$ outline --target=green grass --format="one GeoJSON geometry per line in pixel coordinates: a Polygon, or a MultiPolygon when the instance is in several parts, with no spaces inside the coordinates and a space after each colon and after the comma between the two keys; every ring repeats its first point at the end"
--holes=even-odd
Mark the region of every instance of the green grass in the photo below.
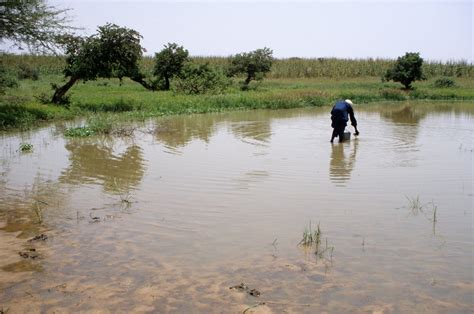
{"type": "MultiPolygon", "coordinates": [[[[414,91],[403,91],[400,83],[386,82],[382,83],[379,77],[362,75],[355,77],[341,77],[335,72],[327,77],[292,77],[300,74],[286,73],[287,77],[278,77],[276,71],[284,64],[320,62],[316,59],[278,60],[268,78],[258,84],[258,89],[241,92],[237,78],[225,94],[211,95],[184,95],[169,91],[150,92],[131,80],[125,79],[121,82],[117,79],[80,82],[69,91],[70,103],[67,107],[43,103],[52,96],[51,84],[64,84],[64,79],[56,67],[62,60],[55,57],[9,56],[3,61],[11,67],[24,63],[41,68],[39,80],[20,80],[18,88],[9,88],[0,98],[0,130],[25,129],[35,127],[43,122],[72,119],[78,117],[109,116],[111,121],[101,117],[86,126],[95,133],[109,133],[123,122],[140,120],[167,115],[205,113],[232,110],[267,109],[282,109],[304,107],[331,106],[336,100],[349,98],[357,104],[388,101],[437,100],[453,100],[474,101],[474,82],[470,65],[435,65],[446,72],[450,69],[460,68],[466,75],[454,78],[455,87],[436,88],[434,83],[440,77],[433,77],[428,80],[414,83],[414,91]]],[[[321,62],[330,68],[345,65],[359,68],[358,73],[367,73],[363,68],[377,65],[377,61],[349,60],[338,61],[330,59],[321,62]]],[[[195,58],[198,62],[211,61],[224,67],[226,58],[215,58],[195,58]]],[[[80,129],[68,131],[75,136],[88,133],[80,129]]],[[[153,60],[145,58],[144,65],[149,67],[153,60]]]]}

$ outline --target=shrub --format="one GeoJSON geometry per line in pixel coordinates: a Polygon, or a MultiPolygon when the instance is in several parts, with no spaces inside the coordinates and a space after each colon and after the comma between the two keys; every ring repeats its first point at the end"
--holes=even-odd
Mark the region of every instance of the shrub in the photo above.
{"type": "Polygon", "coordinates": [[[183,69],[179,78],[176,83],[176,90],[188,94],[218,93],[222,92],[230,85],[230,80],[218,69],[213,68],[206,64],[196,65],[188,62],[183,69]]]}
{"type": "Polygon", "coordinates": [[[403,56],[398,58],[396,62],[392,68],[387,70],[386,74],[382,79],[382,81],[388,81],[393,80],[394,82],[398,82],[402,83],[405,87],[405,89],[410,89],[412,88],[411,84],[413,81],[426,79],[422,72],[422,68],[423,60],[419,55],[419,53],[407,53],[403,56]]]}
{"type": "Polygon", "coordinates": [[[438,88],[443,88],[454,87],[455,85],[455,81],[452,79],[447,77],[443,77],[438,79],[434,82],[434,86],[438,88]]]}
{"type": "Polygon", "coordinates": [[[38,107],[34,107],[19,105],[0,104],[0,129],[3,129],[19,127],[21,128],[30,126],[39,120],[47,120],[49,117],[47,112],[38,107]]]}
{"type": "Polygon", "coordinates": [[[35,68],[33,68],[25,64],[20,64],[18,68],[18,72],[17,73],[18,79],[22,80],[23,79],[30,79],[34,81],[38,80],[39,78],[39,70],[35,68]]]}
{"type": "Polygon", "coordinates": [[[261,81],[264,77],[266,73],[270,72],[273,61],[273,52],[271,49],[264,47],[266,48],[256,50],[248,53],[244,53],[238,54],[231,58],[231,64],[228,70],[228,75],[233,76],[239,74],[245,74],[246,76],[245,80],[242,83],[241,90],[249,90],[249,83],[253,80],[261,81]]]}
{"type": "Polygon", "coordinates": [[[179,75],[185,63],[188,59],[189,54],[188,51],[181,46],[179,46],[175,43],[168,43],[163,50],[155,54],[155,58],[154,75],[158,78],[155,82],[155,86],[163,90],[170,90],[170,80],[174,77],[179,75]]]}
{"type": "Polygon", "coordinates": [[[18,87],[18,82],[13,72],[6,67],[1,61],[0,63],[0,94],[4,94],[6,88],[13,88],[18,87]]]}
{"type": "Polygon", "coordinates": [[[51,95],[48,94],[43,92],[42,94],[37,95],[33,97],[42,104],[50,104],[51,102],[51,95]]]}

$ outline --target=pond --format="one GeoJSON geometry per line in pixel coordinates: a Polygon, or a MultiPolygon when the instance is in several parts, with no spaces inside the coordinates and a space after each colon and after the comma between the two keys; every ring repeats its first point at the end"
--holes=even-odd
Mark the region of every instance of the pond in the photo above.
{"type": "Polygon", "coordinates": [[[134,125],[134,136],[119,137],[67,138],[63,137],[64,125],[58,124],[30,132],[4,134],[1,138],[0,183],[0,311],[25,312],[81,311],[128,312],[339,312],[408,312],[425,313],[470,312],[473,307],[473,195],[474,107],[472,103],[434,103],[414,102],[356,106],[360,135],[344,143],[329,143],[331,134],[329,108],[236,112],[163,118],[134,125]],[[310,227],[314,242],[306,245],[300,242],[310,227]],[[33,144],[31,152],[20,152],[20,143],[33,144]]]}

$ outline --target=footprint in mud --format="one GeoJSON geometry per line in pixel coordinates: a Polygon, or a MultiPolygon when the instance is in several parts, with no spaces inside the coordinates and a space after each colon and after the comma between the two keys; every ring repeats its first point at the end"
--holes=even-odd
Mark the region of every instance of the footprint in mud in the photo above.
{"type": "Polygon", "coordinates": [[[39,257],[39,255],[35,248],[29,248],[31,249],[26,249],[28,250],[18,252],[21,257],[27,259],[35,259],[39,257]]]}
{"type": "Polygon", "coordinates": [[[256,289],[251,289],[246,285],[243,283],[238,284],[240,285],[233,286],[228,289],[235,290],[242,292],[245,292],[252,296],[257,297],[261,295],[261,292],[256,289]]]}
{"type": "Polygon", "coordinates": [[[48,236],[44,234],[39,234],[41,235],[38,235],[28,240],[27,241],[27,242],[42,241],[46,241],[48,238],[48,236]]]}

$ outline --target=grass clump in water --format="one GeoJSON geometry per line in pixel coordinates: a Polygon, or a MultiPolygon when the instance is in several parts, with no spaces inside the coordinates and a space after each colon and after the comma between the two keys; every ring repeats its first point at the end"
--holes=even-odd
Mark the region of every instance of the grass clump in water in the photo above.
{"type": "Polygon", "coordinates": [[[308,226],[303,233],[302,239],[298,245],[300,245],[311,248],[314,248],[314,254],[321,259],[325,257],[325,252],[329,252],[332,260],[332,254],[335,248],[328,246],[328,241],[326,237],[324,248],[322,245],[322,233],[319,222],[316,229],[313,232],[311,225],[311,220],[308,226]]]}
{"type": "Polygon", "coordinates": [[[311,220],[309,223],[309,227],[305,228],[302,239],[299,243],[298,245],[308,246],[312,246],[314,244],[318,245],[320,244],[321,236],[321,232],[319,222],[317,228],[318,229],[313,232],[311,226],[311,220]]]}
{"type": "Polygon", "coordinates": [[[85,137],[92,136],[96,134],[94,130],[87,126],[84,126],[80,127],[75,127],[66,129],[64,135],[67,137],[85,137]]]}
{"type": "Polygon", "coordinates": [[[423,210],[423,206],[420,201],[419,195],[415,196],[417,197],[413,197],[405,196],[408,202],[408,207],[411,211],[413,215],[417,215],[421,212],[422,214],[423,210]]]}
{"type": "Polygon", "coordinates": [[[29,143],[21,143],[19,147],[19,150],[24,153],[31,152],[33,151],[33,145],[29,143]]]}

